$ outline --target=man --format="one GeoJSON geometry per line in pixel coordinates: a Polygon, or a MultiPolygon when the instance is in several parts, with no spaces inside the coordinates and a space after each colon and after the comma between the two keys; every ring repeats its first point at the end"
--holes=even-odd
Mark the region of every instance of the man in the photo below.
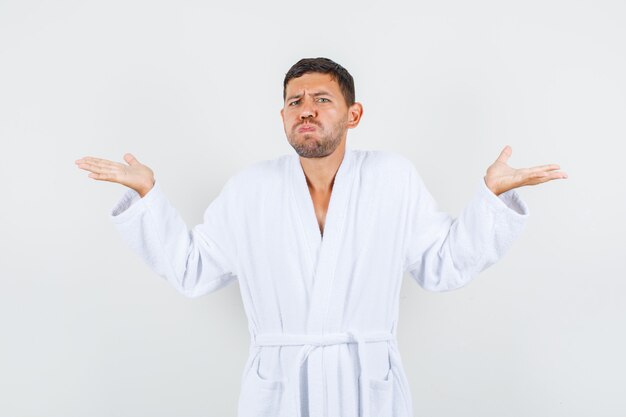
{"type": "Polygon", "coordinates": [[[283,89],[284,106],[280,111],[286,136],[297,154],[257,163],[231,177],[204,213],[203,223],[190,230],[166,198],[152,171],[130,154],[123,156],[128,165],[91,157],[75,161],[92,179],[117,182],[130,188],[112,210],[111,219],[130,246],[156,271],[187,297],[195,297],[215,291],[238,279],[251,337],[250,354],[243,373],[237,416],[377,416],[412,417],[412,403],[395,336],[401,280],[406,271],[426,290],[445,291],[461,287],[504,255],[527,221],[528,209],[513,188],[567,177],[556,164],[516,170],[506,164],[512,150],[507,145],[479,182],[475,195],[456,220],[440,210],[409,160],[393,152],[346,149],[347,130],[358,126],[364,108],[355,100],[353,78],[343,67],[326,58],[301,59],[286,74],[283,89]]]}

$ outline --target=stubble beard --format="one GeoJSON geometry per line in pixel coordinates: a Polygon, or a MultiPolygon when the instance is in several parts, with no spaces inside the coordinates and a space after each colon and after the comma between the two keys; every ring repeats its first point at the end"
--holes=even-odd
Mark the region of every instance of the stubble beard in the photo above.
{"type": "Polygon", "coordinates": [[[298,141],[299,132],[288,135],[288,140],[291,145],[299,156],[305,158],[319,158],[327,156],[334,152],[340,144],[346,130],[344,123],[339,121],[328,134],[324,135],[324,131],[320,132],[321,127],[317,125],[318,129],[310,133],[304,133],[298,141]],[[314,138],[314,136],[319,136],[319,138],[314,138]]]}

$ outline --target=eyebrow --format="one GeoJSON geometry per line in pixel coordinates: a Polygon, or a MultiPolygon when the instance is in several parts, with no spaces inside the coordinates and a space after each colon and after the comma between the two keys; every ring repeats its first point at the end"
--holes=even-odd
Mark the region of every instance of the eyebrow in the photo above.
{"type": "MultiPolygon", "coordinates": [[[[334,96],[329,92],[322,90],[312,94],[313,97],[316,97],[322,95],[328,95],[332,97],[334,96]]],[[[292,99],[299,98],[301,97],[301,94],[296,94],[298,95],[293,95],[287,98],[286,101],[288,101],[292,99]]]]}

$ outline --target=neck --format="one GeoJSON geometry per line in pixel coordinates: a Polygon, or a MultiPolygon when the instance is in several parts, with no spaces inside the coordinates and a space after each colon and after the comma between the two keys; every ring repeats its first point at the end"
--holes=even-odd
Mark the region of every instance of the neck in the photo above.
{"type": "Polygon", "coordinates": [[[329,193],[332,189],[333,184],[336,173],[343,160],[345,153],[345,141],[341,141],[343,142],[336,148],[334,152],[324,157],[318,158],[307,158],[299,157],[307,182],[309,189],[316,193],[329,193]]]}

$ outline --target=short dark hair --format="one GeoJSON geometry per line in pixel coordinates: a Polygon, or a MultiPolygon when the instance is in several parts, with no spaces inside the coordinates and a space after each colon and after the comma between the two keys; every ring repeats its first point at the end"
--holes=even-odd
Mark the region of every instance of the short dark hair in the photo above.
{"type": "Polygon", "coordinates": [[[299,77],[307,73],[317,73],[330,74],[332,79],[338,82],[340,88],[345,101],[348,107],[355,103],[355,93],[353,77],[344,67],[327,58],[321,57],[315,58],[304,58],[300,60],[289,69],[285,76],[283,86],[283,102],[286,97],[286,86],[291,79],[299,77]]]}

